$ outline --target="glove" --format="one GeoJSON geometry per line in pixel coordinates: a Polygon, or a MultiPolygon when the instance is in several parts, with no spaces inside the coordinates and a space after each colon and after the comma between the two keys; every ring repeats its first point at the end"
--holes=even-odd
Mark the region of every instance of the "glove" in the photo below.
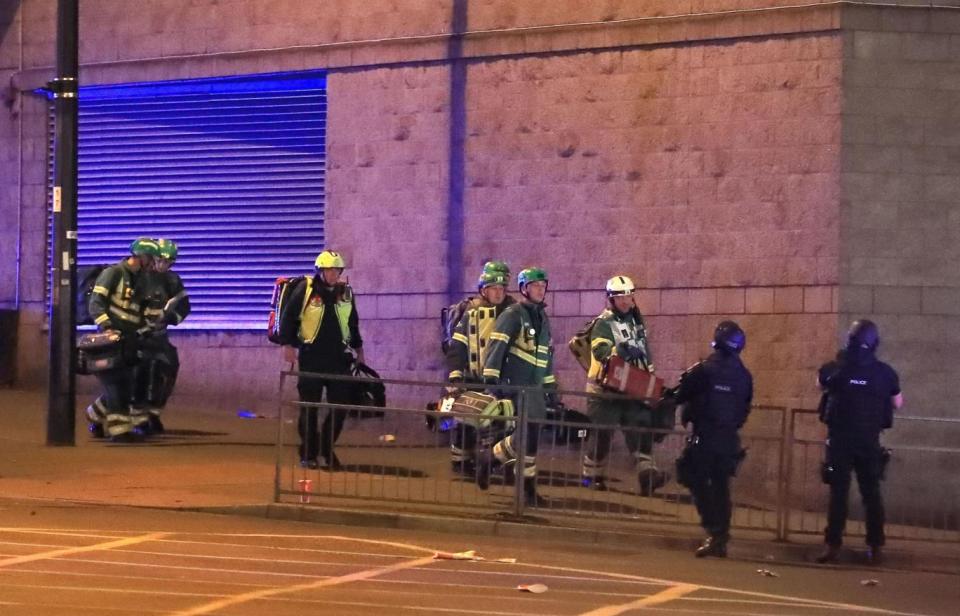
{"type": "Polygon", "coordinates": [[[617,354],[625,360],[628,361],[638,361],[644,358],[644,354],[641,348],[630,344],[626,342],[621,342],[617,347],[617,354]]]}

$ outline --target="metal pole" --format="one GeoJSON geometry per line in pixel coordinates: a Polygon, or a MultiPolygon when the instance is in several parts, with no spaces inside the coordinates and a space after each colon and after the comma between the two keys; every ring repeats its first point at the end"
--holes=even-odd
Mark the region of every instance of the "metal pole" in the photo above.
{"type": "Polygon", "coordinates": [[[796,413],[794,408],[788,408],[786,419],[786,437],[783,444],[785,455],[783,477],[783,503],[782,507],[783,519],[782,529],[778,539],[782,541],[788,541],[791,528],[791,513],[792,513],[790,488],[793,474],[794,460],[795,428],[796,413]]]}
{"type": "Polygon", "coordinates": [[[56,120],[54,180],[53,197],[53,228],[52,291],[49,336],[49,363],[47,445],[74,445],[76,382],[75,368],[76,326],[75,290],[77,285],[76,265],[77,217],[78,67],[78,0],[58,0],[57,77],[48,85],[54,96],[56,120]]]}
{"type": "Polygon", "coordinates": [[[786,474],[788,451],[789,428],[788,417],[792,418],[792,409],[783,408],[781,414],[781,432],[779,442],[780,447],[777,476],[776,509],[776,539],[785,542],[787,535],[786,527],[787,523],[786,496],[788,480],[786,474]]]}
{"type": "Polygon", "coordinates": [[[518,518],[524,514],[524,478],[527,432],[529,430],[527,396],[528,391],[525,387],[519,391],[518,399],[517,418],[514,436],[512,438],[513,446],[515,451],[514,472],[514,516],[518,518]]]}

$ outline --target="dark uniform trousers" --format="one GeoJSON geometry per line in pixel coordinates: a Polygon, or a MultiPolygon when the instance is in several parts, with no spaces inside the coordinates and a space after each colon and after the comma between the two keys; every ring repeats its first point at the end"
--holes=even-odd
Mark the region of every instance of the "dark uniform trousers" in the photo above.
{"type": "MultiPolygon", "coordinates": [[[[320,455],[329,462],[333,448],[342,431],[345,419],[349,411],[328,409],[318,432],[319,409],[315,407],[301,407],[298,422],[298,432],[301,440],[299,451],[302,460],[314,460],[320,455]]],[[[326,389],[326,402],[333,404],[350,404],[354,402],[352,382],[300,376],[297,387],[301,400],[309,402],[321,402],[326,389]]],[[[300,349],[299,364],[301,371],[331,374],[342,374],[349,377],[350,369],[349,357],[344,353],[332,358],[325,354],[320,354],[308,345],[300,349]]]]}
{"type": "Polygon", "coordinates": [[[879,443],[867,441],[844,441],[832,436],[827,455],[827,463],[832,469],[830,473],[830,499],[828,511],[828,523],[825,533],[825,543],[832,546],[841,546],[848,512],[848,500],[852,471],[856,474],[865,514],[866,530],[866,544],[873,546],[883,546],[885,542],[884,528],[885,514],[880,487],[880,474],[881,460],[879,443]]]}
{"type": "MultiPolygon", "coordinates": [[[[624,428],[623,433],[626,446],[632,456],[641,453],[648,456],[652,454],[655,434],[644,429],[654,426],[653,410],[647,405],[640,402],[589,398],[587,402],[588,414],[592,422],[598,426],[617,424],[624,428]]],[[[587,454],[594,463],[603,466],[612,448],[613,429],[591,429],[587,445],[587,454]]]]}
{"type": "Polygon", "coordinates": [[[180,364],[177,348],[169,342],[169,337],[164,333],[159,333],[144,340],[141,348],[142,360],[136,369],[136,389],[134,393],[134,406],[141,406],[145,405],[157,409],[162,409],[166,404],[175,386],[180,364]]]}
{"type": "Polygon", "coordinates": [[[732,510],[730,491],[730,479],[734,472],[736,464],[736,457],[727,453],[723,453],[699,447],[694,458],[694,476],[690,488],[697,511],[701,518],[701,525],[709,535],[725,541],[729,538],[729,533],[732,510]]]}

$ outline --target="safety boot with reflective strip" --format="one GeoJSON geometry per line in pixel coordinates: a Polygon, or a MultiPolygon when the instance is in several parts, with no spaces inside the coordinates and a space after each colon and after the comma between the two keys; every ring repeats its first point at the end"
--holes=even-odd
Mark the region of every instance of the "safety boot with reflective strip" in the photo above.
{"type": "Polygon", "coordinates": [[[638,452],[633,455],[637,462],[638,482],[641,496],[651,496],[658,489],[667,483],[667,474],[659,469],[651,456],[638,452]]]}

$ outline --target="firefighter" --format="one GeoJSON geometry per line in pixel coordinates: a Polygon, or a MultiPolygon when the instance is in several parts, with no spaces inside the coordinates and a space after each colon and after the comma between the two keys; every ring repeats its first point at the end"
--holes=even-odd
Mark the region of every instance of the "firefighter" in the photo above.
{"type": "MultiPolygon", "coordinates": [[[[522,475],[525,504],[535,506],[541,503],[536,490],[536,457],[539,439],[539,421],[546,418],[546,396],[555,394],[544,390],[556,389],[556,381],[553,371],[553,350],[549,320],[546,314],[544,301],[548,284],[547,272],[539,267],[529,267],[518,274],[518,285],[524,300],[509,307],[497,318],[484,362],[483,378],[494,390],[498,384],[530,387],[523,394],[523,409],[528,419],[525,443],[518,443],[516,432],[494,444],[492,451],[484,449],[478,458],[477,485],[484,490],[489,486],[491,455],[502,465],[510,464],[514,474],[522,451],[522,463],[519,471],[522,475]]],[[[502,397],[510,397],[516,409],[520,409],[521,391],[508,391],[502,397]]]]}
{"type": "MultiPolygon", "coordinates": [[[[448,380],[454,386],[459,383],[483,384],[483,361],[496,320],[506,307],[515,301],[507,295],[508,273],[497,267],[489,267],[492,262],[485,265],[478,281],[478,296],[465,311],[454,329],[446,355],[449,370],[448,380]]],[[[476,428],[460,422],[454,429],[451,445],[451,463],[454,470],[472,476],[474,472],[474,450],[477,438],[476,428]]]]}
{"type": "Polygon", "coordinates": [[[902,407],[903,399],[896,370],[874,356],[880,341],[878,328],[871,320],[854,321],[849,331],[846,347],[836,360],[821,366],[817,381],[826,394],[820,420],[828,426],[828,438],[823,480],[830,486],[828,522],[825,532],[826,549],[816,560],[821,563],[836,561],[839,556],[846,521],[851,472],[856,473],[865,513],[866,529],[867,559],[870,564],[880,564],[884,542],[884,509],[880,487],[886,453],[879,442],[880,433],[893,426],[893,411],[902,407]]]}
{"type": "Polygon", "coordinates": [[[686,460],[683,472],[678,460],[678,481],[690,488],[702,525],[709,535],[695,552],[696,557],[726,557],[732,508],[730,493],[730,481],[744,455],[738,433],[748,416],[753,393],[752,375],[739,358],[747,340],[744,331],[734,321],[723,321],[716,327],[712,344],[714,351],[710,356],[684,372],[673,396],[678,404],[683,405],[682,424],[693,423],[693,430],[682,458],[686,460]]]}
{"type": "MultiPolygon", "coordinates": [[[[448,307],[444,312],[444,317],[441,349],[446,357],[450,351],[450,347],[453,342],[453,335],[464,314],[468,309],[478,307],[486,301],[480,296],[472,296],[464,299],[459,302],[448,307]]],[[[510,272],[508,265],[502,261],[487,261],[482,267],[482,274],[501,274],[509,280],[510,272]]],[[[517,301],[513,297],[506,295],[503,301],[503,308],[517,301]]]]}
{"type": "MultiPolygon", "coordinates": [[[[281,334],[285,340],[298,340],[297,346],[285,346],[285,358],[291,363],[296,359],[302,372],[350,375],[354,358],[348,349],[352,349],[358,362],[364,363],[363,343],[359,328],[359,321],[352,289],[341,277],[346,262],[340,253],[325,249],[315,259],[315,275],[307,277],[293,290],[281,316],[281,334]]],[[[342,430],[347,411],[329,409],[318,433],[318,409],[314,407],[300,407],[298,430],[301,441],[299,449],[301,464],[304,468],[338,470],[342,466],[334,451],[334,445],[342,430]]],[[[354,402],[354,387],[352,382],[304,376],[300,376],[297,385],[300,398],[307,402],[320,402],[325,389],[327,404],[350,404],[354,402]]]]}
{"type": "Polygon", "coordinates": [[[170,269],[178,257],[178,246],[170,239],[157,239],[158,254],[148,275],[149,285],[144,311],[146,325],[150,327],[149,333],[142,342],[143,361],[137,366],[137,390],[134,395],[133,422],[137,425],[143,426],[148,433],[162,433],[165,429],[160,416],[174,388],[179,369],[179,359],[177,349],[169,340],[167,326],[180,324],[191,313],[190,300],[179,275],[170,269]]]}
{"type": "MultiPolygon", "coordinates": [[[[139,238],[130,244],[130,256],[118,264],[105,268],[96,279],[88,304],[89,313],[100,331],[116,330],[121,333],[124,353],[134,364],[137,351],[139,332],[144,323],[143,311],[147,288],[147,273],[153,261],[159,254],[159,247],[153,239],[139,238]]],[[[139,440],[144,434],[135,428],[130,411],[134,374],[131,366],[105,372],[98,375],[104,393],[86,409],[91,434],[97,437],[109,436],[113,441],[126,442],[139,440]]]]}
{"type": "MultiPolygon", "coordinates": [[[[654,368],[643,318],[634,302],[635,285],[629,277],[618,274],[606,282],[608,305],[595,321],[590,333],[591,363],[588,371],[587,392],[600,393],[604,391],[597,382],[606,361],[613,355],[618,355],[631,365],[652,373],[654,368]]],[[[619,425],[625,428],[624,437],[627,448],[635,460],[641,494],[647,497],[666,482],[666,474],[658,469],[652,455],[655,434],[648,432],[641,433],[640,429],[673,428],[672,416],[668,427],[651,406],[641,401],[609,399],[590,397],[587,403],[587,412],[592,422],[599,426],[619,425]]],[[[582,463],[582,479],[584,485],[600,490],[606,490],[606,469],[613,433],[612,429],[598,429],[591,431],[582,463]]]]}

